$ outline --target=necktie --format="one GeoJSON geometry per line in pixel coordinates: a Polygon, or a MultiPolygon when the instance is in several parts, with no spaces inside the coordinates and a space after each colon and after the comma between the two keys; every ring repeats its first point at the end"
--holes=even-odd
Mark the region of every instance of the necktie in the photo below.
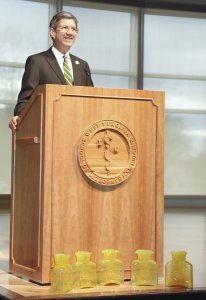
{"type": "Polygon", "coordinates": [[[71,73],[69,66],[67,62],[67,60],[66,56],[62,57],[64,58],[63,66],[64,70],[64,76],[68,85],[73,85],[73,81],[71,73]]]}

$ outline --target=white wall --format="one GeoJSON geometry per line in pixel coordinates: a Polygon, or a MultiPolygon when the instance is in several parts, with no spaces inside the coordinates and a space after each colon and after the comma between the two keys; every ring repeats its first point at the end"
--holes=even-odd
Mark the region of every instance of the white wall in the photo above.
{"type": "Polygon", "coordinates": [[[183,207],[169,208],[165,208],[164,229],[164,263],[172,259],[170,254],[172,250],[185,250],[187,253],[187,259],[193,266],[193,274],[194,286],[198,286],[201,287],[206,286],[206,207],[196,207],[198,208],[190,207],[187,208],[183,207]]]}

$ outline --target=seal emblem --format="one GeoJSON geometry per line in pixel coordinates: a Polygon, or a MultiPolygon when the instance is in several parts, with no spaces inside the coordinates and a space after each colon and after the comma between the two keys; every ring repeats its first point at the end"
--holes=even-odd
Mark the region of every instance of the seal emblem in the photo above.
{"type": "Polygon", "coordinates": [[[118,121],[110,120],[102,120],[90,125],[83,133],[80,138],[77,151],[79,164],[84,174],[92,181],[100,185],[108,186],[120,184],[130,176],[135,169],[137,157],[137,143],[131,131],[124,125],[118,121]]]}

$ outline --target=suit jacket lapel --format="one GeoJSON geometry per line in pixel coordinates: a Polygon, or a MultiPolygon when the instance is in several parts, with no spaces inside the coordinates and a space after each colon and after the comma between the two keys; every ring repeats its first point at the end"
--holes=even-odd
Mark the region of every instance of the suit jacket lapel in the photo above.
{"type": "Polygon", "coordinates": [[[79,60],[74,58],[74,56],[70,54],[71,62],[72,62],[73,72],[73,81],[74,79],[73,85],[79,85],[80,78],[79,65],[80,64],[79,60]]]}
{"type": "Polygon", "coordinates": [[[64,76],[60,67],[53,52],[50,47],[50,49],[47,51],[46,52],[46,57],[48,62],[52,68],[59,78],[62,84],[66,84],[66,82],[64,76]]]}

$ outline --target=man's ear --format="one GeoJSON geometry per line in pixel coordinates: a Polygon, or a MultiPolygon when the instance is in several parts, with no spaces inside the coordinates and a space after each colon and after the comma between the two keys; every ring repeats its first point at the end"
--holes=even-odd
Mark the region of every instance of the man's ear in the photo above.
{"type": "Polygon", "coordinates": [[[55,30],[52,28],[50,28],[50,37],[53,39],[55,36],[55,30]]]}

